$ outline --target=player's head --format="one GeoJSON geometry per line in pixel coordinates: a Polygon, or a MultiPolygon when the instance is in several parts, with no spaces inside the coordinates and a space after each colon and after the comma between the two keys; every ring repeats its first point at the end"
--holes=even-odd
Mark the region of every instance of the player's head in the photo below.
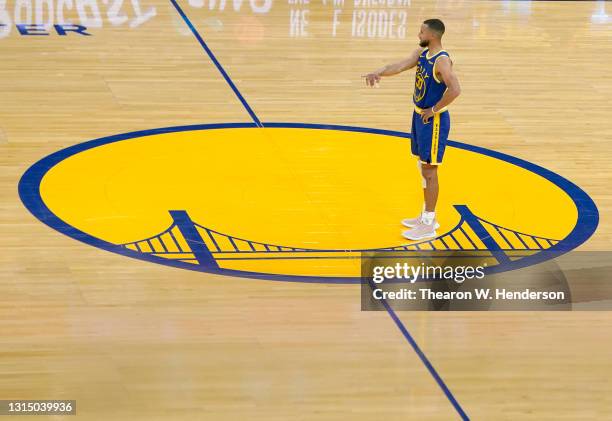
{"type": "Polygon", "coordinates": [[[445,27],[443,22],[438,19],[429,19],[425,20],[421,26],[420,31],[418,35],[419,39],[419,45],[422,47],[426,47],[429,45],[430,41],[435,39],[440,40],[445,31],[445,27]]]}

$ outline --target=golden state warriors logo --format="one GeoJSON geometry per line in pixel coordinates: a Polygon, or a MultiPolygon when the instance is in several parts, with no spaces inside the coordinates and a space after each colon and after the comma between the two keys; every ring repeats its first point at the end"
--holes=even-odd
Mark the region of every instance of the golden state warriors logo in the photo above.
{"type": "Polygon", "coordinates": [[[409,243],[400,236],[399,220],[420,211],[422,192],[407,133],[355,127],[305,124],[267,123],[265,128],[246,123],[234,123],[164,128],[113,136],[76,145],[50,155],[29,168],[20,181],[19,190],[23,202],[32,213],[49,226],[85,243],[130,257],[186,269],[258,278],[324,282],[359,282],[359,255],[365,251],[400,251],[417,254],[432,250],[461,250],[490,255],[499,271],[533,264],[569,250],[587,240],[597,227],[598,215],[594,202],[580,188],[562,177],[536,165],[505,154],[449,140],[445,163],[439,171],[444,187],[437,210],[442,224],[437,239],[409,243]]]}
{"type": "Polygon", "coordinates": [[[419,64],[416,71],[415,78],[415,87],[413,95],[415,103],[423,99],[426,93],[426,80],[429,76],[426,71],[426,69],[419,64]]]}

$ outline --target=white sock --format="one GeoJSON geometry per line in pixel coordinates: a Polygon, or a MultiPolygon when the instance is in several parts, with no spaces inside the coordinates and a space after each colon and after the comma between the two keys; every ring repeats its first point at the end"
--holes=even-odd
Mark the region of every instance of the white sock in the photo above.
{"type": "Polygon", "coordinates": [[[425,224],[430,225],[432,224],[435,218],[435,212],[431,212],[423,211],[422,218],[422,220],[425,224]]]}

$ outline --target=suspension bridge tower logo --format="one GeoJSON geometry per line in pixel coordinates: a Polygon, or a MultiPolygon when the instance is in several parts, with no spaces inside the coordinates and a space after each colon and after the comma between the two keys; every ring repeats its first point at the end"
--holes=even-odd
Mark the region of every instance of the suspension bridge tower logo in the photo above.
{"type": "Polygon", "coordinates": [[[458,251],[488,256],[490,271],[503,271],[531,265],[572,250],[587,240],[598,226],[598,213],[595,204],[583,190],[562,176],[519,158],[451,140],[440,173],[444,186],[437,209],[441,224],[438,237],[427,241],[413,242],[402,239],[399,221],[420,211],[422,199],[419,177],[409,150],[409,133],[356,127],[289,123],[266,123],[264,128],[251,123],[229,123],[155,129],[106,137],[75,145],[47,156],[28,169],[19,183],[19,194],[24,204],[38,219],[58,231],[87,244],[130,257],[179,268],[236,276],[295,281],[349,283],[360,281],[360,255],[373,252],[401,252],[417,256],[432,251],[458,251]]]}

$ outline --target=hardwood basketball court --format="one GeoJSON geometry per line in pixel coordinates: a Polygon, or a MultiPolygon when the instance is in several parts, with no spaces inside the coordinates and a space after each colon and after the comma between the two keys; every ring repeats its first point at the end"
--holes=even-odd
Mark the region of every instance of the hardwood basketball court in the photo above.
{"type": "MultiPolygon", "coordinates": [[[[53,230],[27,211],[17,191],[20,178],[34,163],[62,149],[94,139],[177,126],[244,123],[255,127],[217,134],[215,142],[184,149],[184,161],[169,163],[167,141],[183,146],[180,132],[163,137],[158,150],[135,139],[119,142],[127,148],[94,162],[118,163],[117,168],[80,166],[40,188],[53,212],[93,236],[121,245],[159,234],[172,222],[168,214],[150,209],[187,209],[195,222],[225,234],[264,243],[325,249],[380,247],[402,241],[396,221],[420,210],[420,181],[407,143],[381,142],[361,132],[341,143],[305,130],[266,126],[270,123],[330,125],[410,132],[414,70],[382,81],[379,89],[367,89],[361,75],[403,58],[417,46],[417,32],[422,20],[436,16],[446,23],[444,46],[451,56],[464,93],[452,105],[451,139],[506,154],[539,165],[575,183],[593,199],[599,212],[599,226],[578,250],[606,251],[612,239],[610,185],[612,148],[611,105],[612,10],[602,1],[242,1],[155,0],[58,2],[5,1],[0,8],[0,90],[1,230],[1,363],[0,399],[76,399],[78,420],[324,419],[477,420],[608,419],[612,414],[610,312],[505,312],[361,311],[360,286],[346,283],[295,282],[264,276],[231,276],[162,265],[102,250],[53,230]],[[70,186],[100,177],[90,197],[75,194],[70,186]],[[412,339],[425,355],[416,354],[412,339]]],[[[492,183],[487,160],[462,161],[459,149],[454,162],[441,170],[441,198],[447,231],[457,216],[451,205],[468,196],[473,212],[496,213],[537,233],[563,236],[563,199],[545,199],[537,183],[507,176],[503,184],[492,183]],[[471,183],[458,181],[453,174],[464,174],[471,183]]],[[[274,260],[250,263],[248,271],[297,275],[274,260]]],[[[328,276],[346,268],[323,263],[315,268],[328,276]]]]}

